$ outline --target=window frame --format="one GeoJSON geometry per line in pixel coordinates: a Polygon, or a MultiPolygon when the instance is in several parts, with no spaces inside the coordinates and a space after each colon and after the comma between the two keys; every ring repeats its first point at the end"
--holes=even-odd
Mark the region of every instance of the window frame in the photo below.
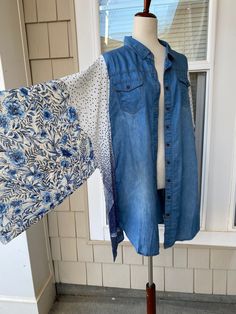
{"type": "MultiPolygon", "coordinates": [[[[202,166],[201,191],[201,229],[194,239],[190,241],[176,241],[176,243],[203,245],[210,245],[236,247],[236,228],[232,226],[236,197],[235,184],[232,186],[230,208],[224,215],[224,225],[228,226],[222,230],[215,224],[215,219],[211,218],[220,215],[220,208],[217,209],[207,208],[210,196],[208,186],[210,179],[209,167],[212,152],[210,143],[213,117],[212,114],[214,66],[214,54],[217,14],[218,0],[209,0],[208,40],[207,43],[207,58],[203,61],[189,61],[189,72],[199,71],[206,72],[206,83],[205,104],[203,145],[202,166]]],[[[86,3],[82,0],[74,0],[77,31],[77,42],[80,70],[86,69],[101,53],[99,22],[99,0],[87,0],[86,3]]],[[[109,228],[106,224],[105,203],[102,182],[99,170],[96,170],[92,176],[87,181],[88,199],[90,234],[90,242],[105,241],[110,241],[109,228]]],[[[164,225],[159,225],[160,243],[163,243],[164,237],[164,225]]],[[[236,183],[236,166],[235,166],[231,180],[236,183]]],[[[236,160],[236,142],[234,155],[236,160]]],[[[126,235],[124,241],[128,241],[126,235]]],[[[235,134],[236,132],[236,124],[235,126],[235,134]]]]}

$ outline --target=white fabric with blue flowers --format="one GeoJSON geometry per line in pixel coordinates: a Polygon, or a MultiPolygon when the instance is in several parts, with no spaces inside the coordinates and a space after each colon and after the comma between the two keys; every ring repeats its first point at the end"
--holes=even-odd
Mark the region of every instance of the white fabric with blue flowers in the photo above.
{"type": "Polygon", "coordinates": [[[104,181],[108,189],[110,184],[109,157],[110,134],[108,112],[109,83],[105,63],[101,55],[86,71],[67,76],[57,80],[51,80],[43,83],[30,86],[0,91],[0,241],[6,244],[33,224],[42,219],[49,211],[53,209],[78,188],[94,171],[98,167],[102,172],[104,181]]]}

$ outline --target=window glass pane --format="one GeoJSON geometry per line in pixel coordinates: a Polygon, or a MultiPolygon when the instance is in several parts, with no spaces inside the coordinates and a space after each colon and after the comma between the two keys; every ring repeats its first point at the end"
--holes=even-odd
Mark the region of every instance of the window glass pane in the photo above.
{"type": "Polygon", "coordinates": [[[191,87],[192,95],[195,126],[195,139],[197,154],[198,163],[199,185],[199,194],[201,194],[201,190],[202,168],[202,160],[204,129],[204,123],[205,101],[206,79],[206,72],[192,72],[191,74],[190,72],[191,87]]]}
{"type": "MultiPolygon", "coordinates": [[[[174,49],[185,54],[190,61],[202,60],[206,60],[207,47],[208,13],[209,0],[153,0],[151,6],[150,11],[156,15],[158,19],[158,34],[159,38],[166,40],[171,46],[174,49]]],[[[123,45],[123,39],[125,35],[132,35],[133,21],[135,13],[143,11],[143,1],[131,0],[100,0],[100,29],[102,52],[110,50],[119,47],[123,45]]]]}

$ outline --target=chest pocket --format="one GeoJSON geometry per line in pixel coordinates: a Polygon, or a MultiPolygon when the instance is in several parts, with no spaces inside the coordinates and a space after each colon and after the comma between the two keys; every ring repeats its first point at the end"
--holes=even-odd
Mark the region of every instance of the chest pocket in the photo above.
{"type": "Polygon", "coordinates": [[[114,85],[114,89],[117,94],[119,103],[121,110],[122,110],[131,114],[135,114],[136,113],[144,106],[143,95],[143,79],[140,73],[138,72],[132,72],[128,75],[121,77],[117,77],[115,82],[114,85]]]}
{"type": "Polygon", "coordinates": [[[177,78],[178,80],[181,93],[181,100],[182,106],[187,107],[189,106],[189,88],[191,85],[191,84],[188,78],[186,71],[180,70],[181,71],[177,71],[177,78]]]}

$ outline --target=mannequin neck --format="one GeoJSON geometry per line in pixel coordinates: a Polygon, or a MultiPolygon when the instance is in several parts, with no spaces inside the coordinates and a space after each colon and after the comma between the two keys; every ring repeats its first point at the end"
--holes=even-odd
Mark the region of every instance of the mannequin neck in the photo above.
{"type": "Polygon", "coordinates": [[[139,41],[143,44],[149,48],[154,47],[152,46],[160,47],[161,45],[158,40],[158,22],[157,18],[143,17],[139,16],[135,16],[134,19],[133,30],[132,37],[139,41]]]}

